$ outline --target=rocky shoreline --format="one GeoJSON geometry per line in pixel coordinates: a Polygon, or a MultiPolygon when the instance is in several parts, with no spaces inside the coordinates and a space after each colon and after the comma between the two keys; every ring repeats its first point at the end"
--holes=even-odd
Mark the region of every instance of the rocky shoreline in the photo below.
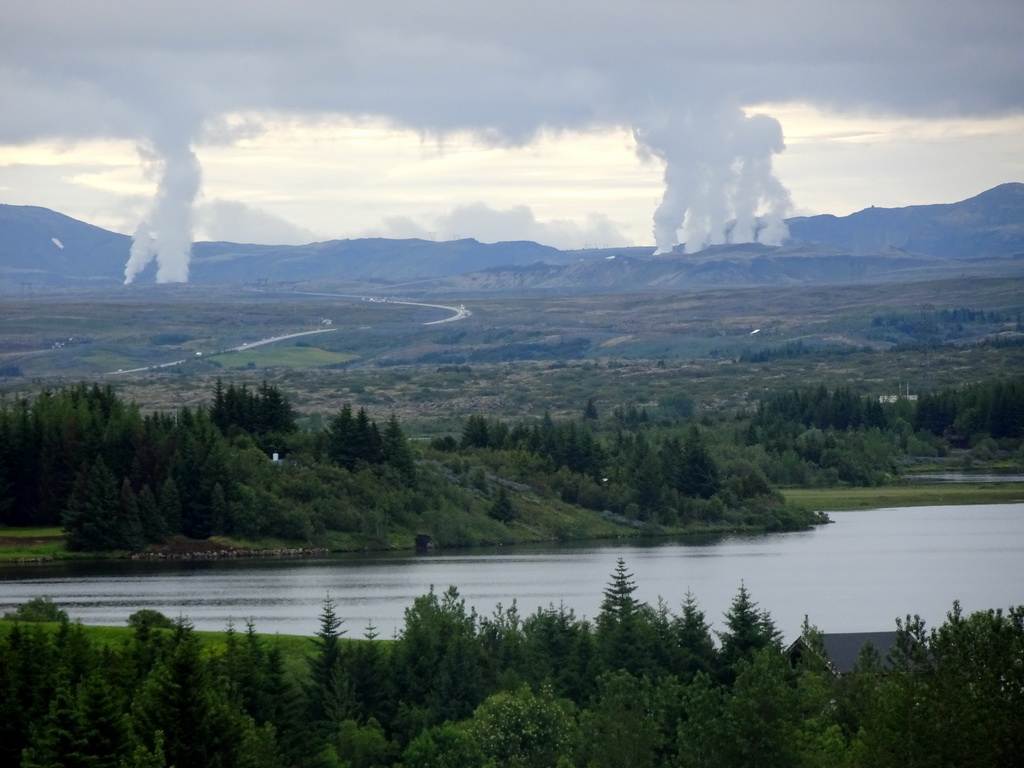
{"type": "Polygon", "coordinates": [[[291,558],[296,557],[319,556],[329,554],[329,550],[325,548],[284,548],[255,550],[251,549],[219,548],[187,551],[146,551],[133,553],[128,559],[135,560],[208,560],[235,559],[260,557],[291,558]]]}

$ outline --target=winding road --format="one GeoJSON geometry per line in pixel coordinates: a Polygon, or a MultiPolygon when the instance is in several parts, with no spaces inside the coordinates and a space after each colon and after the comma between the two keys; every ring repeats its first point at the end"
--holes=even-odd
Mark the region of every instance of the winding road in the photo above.
{"type": "MultiPolygon", "coordinates": [[[[433,321],[423,323],[423,325],[432,325],[457,321],[470,316],[471,312],[462,305],[458,307],[390,299],[377,299],[360,296],[354,296],[335,294],[313,293],[303,293],[302,295],[344,298],[353,298],[380,303],[388,303],[427,307],[445,310],[453,312],[452,316],[433,321]]],[[[289,339],[331,332],[337,330],[333,328],[324,328],[315,330],[280,335],[263,339],[253,342],[247,342],[237,346],[209,353],[207,357],[230,352],[245,350],[289,339]]],[[[157,370],[186,363],[186,358],[170,362],[128,369],[121,369],[105,374],[111,376],[157,370]]],[[[201,357],[202,353],[197,351],[196,356],[201,357]]]]}

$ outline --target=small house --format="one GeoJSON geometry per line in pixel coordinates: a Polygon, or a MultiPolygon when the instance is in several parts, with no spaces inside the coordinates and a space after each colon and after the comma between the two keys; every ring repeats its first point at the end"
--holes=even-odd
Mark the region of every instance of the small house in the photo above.
{"type": "MultiPolygon", "coordinates": [[[[897,635],[896,631],[884,632],[828,633],[821,635],[825,656],[824,661],[828,669],[835,675],[844,675],[853,672],[864,648],[870,644],[876,650],[884,665],[890,652],[895,644],[897,635]]],[[[807,653],[818,653],[802,635],[788,647],[787,652],[791,664],[795,665],[807,653]]]]}

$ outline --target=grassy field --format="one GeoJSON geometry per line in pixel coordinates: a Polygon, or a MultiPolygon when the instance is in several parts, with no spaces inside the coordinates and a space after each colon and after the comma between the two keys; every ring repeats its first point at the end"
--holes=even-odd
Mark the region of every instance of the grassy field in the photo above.
{"type": "Polygon", "coordinates": [[[782,491],[788,501],[819,511],[831,511],[951,504],[1024,503],[1024,483],[945,483],[941,484],[910,484],[894,486],[859,488],[786,489],[782,491]]]}
{"type": "MultiPolygon", "coordinates": [[[[267,648],[275,647],[280,650],[285,673],[296,679],[304,679],[308,670],[307,662],[315,649],[313,638],[305,636],[273,634],[263,634],[258,636],[267,648]]],[[[135,630],[128,626],[102,626],[80,625],[87,639],[101,647],[113,647],[122,645],[130,641],[135,630]]],[[[215,656],[223,652],[227,636],[225,631],[194,631],[206,655],[215,656]]],[[[56,622],[40,622],[25,626],[38,626],[47,631],[57,632],[61,625],[56,622]]],[[[0,618],[0,636],[5,635],[16,622],[0,618]]],[[[245,633],[245,626],[235,627],[236,634],[245,633]]],[[[362,642],[359,640],[348,640],[343,637],[342,642],[362,642]]],[[[157,629],[153,632],[171,632],[172,630],[157,629]]]]}
{"type": "Polygon", "coordinates": [[[314,368],[345,363],[357,359],[356,355],[334,352],[311,346],[288,346],[270,345],[249,350],[231,351],[210,356],[215,363],[229,369],[270,368],[314,368]]]}
{"type": "Polygon", "coordinates": [[[0,526],[0,562],[17,562],[60,559],[70,556],[64,543],[64,533],[59,527],[42,527],[11,528],[0,526]]]}

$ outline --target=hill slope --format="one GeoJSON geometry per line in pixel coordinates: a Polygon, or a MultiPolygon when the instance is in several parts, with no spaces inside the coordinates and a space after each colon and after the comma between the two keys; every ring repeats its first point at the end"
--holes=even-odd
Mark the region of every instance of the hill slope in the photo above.
{"type": "MultiPolygon", "coordinates": [[[[791,242],[782,248],[755,245],[714,246],[698,254],[673,253],[653,258],[649,247],[564,251],[527,241],[486,244],[470,239],[445,242],[418,240],[355,239],[287,246],[202,242],[194,244],[190,278],[193,283],[250,283],[260,278],[277,283],[372,281],[385,285],[402,285],[402,291],[535,291],[682,290],[690,287],[875,282],[922,279],[959,274],[1020,274],[1024,269],[1024,183],[1004,184],[962,202],[891,209],[871,208],[841,218],[827,215],[789,219],[791,242]]],[[[116,285],[122,282],[131,238],[89,225],[41,207],[0,205],[0,290],[13,291],[27,283],[46,285],[116,285]]],[[[139,282],[153,281],[153,266],[141,275],[139,282]]]]}
{"type": "Polygon", "coordinates": [[[897,249],[923,254],[962,259],[999,257],[1024,251],[1024,184],[1008,182],[966,200],[950,204],[915,206],[892,209],[871,207],[842,218],[829,215],[795,218],[787,221],[794,242],[821,244],[858,253],[874,253],[897,249]]]}
{"type": "Polygon", "coordinates": [[[11,287],[26,283],[53,284],[111,284],[123,281],[125,264],[131,247],[131,238],[77,220],[42,207],[0,205],[0,287],[11,287]]]}

